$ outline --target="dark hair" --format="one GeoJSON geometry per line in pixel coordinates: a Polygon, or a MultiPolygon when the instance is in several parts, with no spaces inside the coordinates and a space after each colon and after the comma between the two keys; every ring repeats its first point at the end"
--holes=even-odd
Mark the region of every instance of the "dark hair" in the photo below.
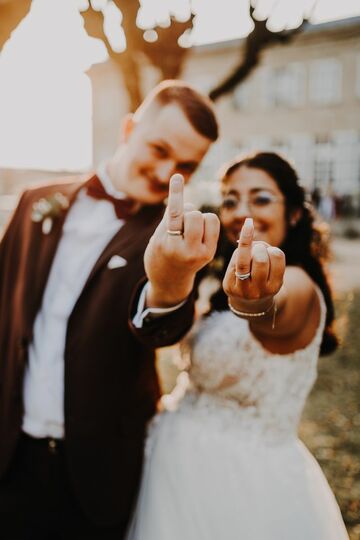
{"type": "Polygon", "coordinates": [[[156,102],[162,105],[166,105],[174,103],[180,107],[194,129],[200,134],[213,141],[217,140],[219,133],[218,123],[215,115],[214,108],[210,99],[185,82],[177,80],[166,80],[157,85],[148,95],[142,104],[138,109],[135,115],[140,113],[156,102]]]}
{"type": "Polygon", "coordinates": [[[320,352],[322,354],[328,354],[334,351],[338,345],[338,339],[335,333],[333,326],[335,316],[334,307],[330,286],[325,272],[323,260],[325,254],[323,235],[320,228],[315,226],[312,207],[306,200],[306,194],[304,188],[300,185],[297,173],[287,160],[274,152],[259,152],[234,161],[228,165],[222,177],[222,182],[226,184],[233,172],[242,166],[264,171],[274,180],[285,198],[286,209],[285,216],[287,227],[287,232],[284,242],[280,247],[285,253],[287,264],[301,266],[322,291],[327,308],[326,321],[320,352]],[[291,218],[295,211],[301,209],[301,214],[295,225],[291,225],[291,218]]]}

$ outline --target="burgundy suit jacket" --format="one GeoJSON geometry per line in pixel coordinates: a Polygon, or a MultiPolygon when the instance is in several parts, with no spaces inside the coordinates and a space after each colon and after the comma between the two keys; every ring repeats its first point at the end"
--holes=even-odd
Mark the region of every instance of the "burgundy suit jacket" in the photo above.
{"type": "MultiPolygon", "coordinates": [[[[68,321],[65,349],[65,448],[71,481],[80,504],[91,519],[100,524],[115,524],[128,518],[137,490],[141,471],[144,435],[147,421],[155,412],[159,389],[154,363],[154,347],[169,345],[179,340],[191,326],[193,314],[193,303],[191,299],[180,309],[163,317],[147,322],[140,331],[132,327],[131,320],[141,282],[144,278],[143,256],[147,243],[162,216],[162,205],[144,207],[124,225],[109,243],[97,261],[73,310],[68,321]],[[107,264],[112,255],[120,255],[129,262],[125,267],[108,269],[107,264]]],[[[49,272],[62,231],[65,214],[55,218],[50,234],[42,234],[41,224],[31,221],[32,203],[60,191],[72,202],[83,183],[75,182],[29,190],[24,193],[0,244],[0,480],[7,472],[21,432],[23,409],[22,390],[24,370],[27,360],[28,346],[32,339],[34,320],[40,307],[49,272]]]]}

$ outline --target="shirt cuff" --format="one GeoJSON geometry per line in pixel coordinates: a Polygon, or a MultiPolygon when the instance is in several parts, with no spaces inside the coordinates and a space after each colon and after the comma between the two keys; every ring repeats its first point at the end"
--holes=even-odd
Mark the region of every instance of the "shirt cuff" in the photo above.
{"type": "Polygon", "coordinates": [[[148,317],[149,318],[155,318],[160,317],[169,313],[175,311],[184,305],[186,301],[186,299],[177,305],[166,308],[151,307],[145,309],[146,293],[149,285],[148,281],[143,288],[140,295],[138,303],[137,312],[132,321],[133,325],[137,328],[142,328],[144,320],[148,317]]]}

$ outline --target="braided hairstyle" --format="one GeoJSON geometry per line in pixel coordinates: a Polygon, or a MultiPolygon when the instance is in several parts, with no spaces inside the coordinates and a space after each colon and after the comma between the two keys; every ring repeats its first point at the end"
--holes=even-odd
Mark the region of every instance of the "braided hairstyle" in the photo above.
{"type": "MultiPolygon", "coordinates": [[[[323,355],[332,353],[338,347],[338,339],[333,327],[335,318],[334,307],[331,291],[324,266],[324,257],[327,253],[322,228],[315,225],[312,207],[306,200],[305,189],[300,185],[297,173],[290,163],[278,154],[271,152],[259,152],[236,160],[229,164],[222,175],[221,182],[226,184],[233,172],[242,166],[255,169],[259,169],[267,173],[276,183],[285,198],[286,237],[280,247],[285,253],[287,264],[299,266],[305,271],[318,286],[323,294],[327,309],[326,320],[320,352],[323,355]],[[301,215],[295,225],[291,223],[291,218],[295,211],[301,209],[301,215]]],[[[222,257],[224,261],[223,270],[225,271],[232,255],[234,248],[222,230],[218,249],[217,257],[222,257]]],[[[211,301],[212,309],[222,310],[227,308],[226,298],[221,289],[212,296],[211,301]]],[[[218,272],[218,277],[222,278],[222,272],[218,272]]]]}

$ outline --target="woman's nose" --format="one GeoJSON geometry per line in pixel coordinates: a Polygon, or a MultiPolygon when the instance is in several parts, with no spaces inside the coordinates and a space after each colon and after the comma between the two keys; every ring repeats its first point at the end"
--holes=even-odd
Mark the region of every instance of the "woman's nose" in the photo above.
{"type": "Polygon", "coordinates": [[[251,216],[251,209],[249,203],[247,199],[240,199],[234,211],[234,217],[239,218],[243,218],[251,216]]]}

